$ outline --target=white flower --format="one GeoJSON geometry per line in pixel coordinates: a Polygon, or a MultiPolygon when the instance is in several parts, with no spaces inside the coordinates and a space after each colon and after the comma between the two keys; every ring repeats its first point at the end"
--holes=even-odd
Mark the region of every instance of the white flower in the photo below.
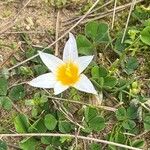
{"type": "Polygon", "coordinates": [[[78,57],[77,46],[75,38],[72,33],[69,33],[69,39],[66,43],[64,49],[63,56],[63,60],[59,59],[59,58],[54,56],[54,55],[49,54],[39,51],[39,55],[43,62],[48,68],[48,69],[52,72],[41,75],[29,82],[27,83],[30,85],[34,87],[45,88],[54,88],[54,93],[55,95],[59,94],[64,91],[70,87],[73,87],[81,91],[88,93],[97,94],[97,93],[93,85],[89,79],[82,73],[92,60],[93,58],[93,56],[86,56],[78,57]]]}

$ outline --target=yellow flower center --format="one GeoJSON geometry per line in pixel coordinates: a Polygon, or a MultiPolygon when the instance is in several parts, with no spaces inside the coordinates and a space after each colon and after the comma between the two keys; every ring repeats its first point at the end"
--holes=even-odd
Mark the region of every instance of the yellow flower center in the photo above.
{"type": "Polygon", "coordinates": [[[68,86],[72,85],[78,81],[79,77],[79,71],[78,66],[74,63],[69,61],[69,62],[66,63],[61,65],[62,66],[59,66],[57,71],[56,73],[56,77],[58,81],[59,81],[64,85],[70,85],[68,86]]]}

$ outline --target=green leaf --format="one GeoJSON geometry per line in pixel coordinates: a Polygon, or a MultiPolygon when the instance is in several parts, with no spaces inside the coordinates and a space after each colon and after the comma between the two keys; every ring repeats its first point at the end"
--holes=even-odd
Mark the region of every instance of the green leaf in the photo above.
{"type": "Polygon", "coordinates": [[[109,28],[107,23],[100,23],[98,27],[98,34],[95,41],[99,43],[100,42],[108,43],[110,41],[109,32],[109,28]]]}
{"type": "Polygon", "coordinates": [[[46,132],[47,128],[45,127],[44,120],[40,118],[37,120],[28,128],[28,132],[35,132],[42,133],[46,132]]]}
{"type": "Polygon", "coordinates": [[[32,106],[34,106],[35,105],[34,100],[35,99],[31,99],[29,100],[25,100],[25,105],[32,106]]]}
{"type": "Polygon", "coordinates": [[[118,55],[121,55],[123,51],[127,48],[127,45],[123,42],[122,44],[121,40],[122,42],[122,36],[124,35],[120,34],[121,35],[117,35],[117,40],[116,38],[114,50],[118,55]]]}
{"type": "Polygon", "coordinates": [[[19,68],[19,72],[21,75],[28,76],[33,76],[33,73],[30,67],[26,67],[22,66],[19,68]]]}
{"type": "Polygon", "coordinates": [[[50,145],[48,146],[47,146],[45,150],[56,150],[50,145]]]}
{"type": "Polygon", "coordinates": [[[77,44],[78,50],[80,54],[89,55],[93,54],[93,46],[91,42],[84,36],[82,35],[78,35],[77,38],[77,44]]]}
{"type": "Polygon", "coordinates": [[[132,146],[138,148],[143,148],[144,145],[144,141],[139,139],[140,140],[137,140],[132,142],[132,146]]]}
{"type": "Polygon", "coordinates": [[[120,121],[121,120],[125,120],[126,118],[126,109],[123,107],[119,108],[115,113],[116,113],[116,118],[120,121]]]}
{"type": "Polygon", "coordinates": [[[14,87],[10,90],[9,95],[10,99],[11,99],[15,101],[22,99],[25,97],[25,91],[23,86],[21,85],[19,85],[14,87]]]}
{"type": "Polygon", "coordinates": [[[92,129],[90,129],[86,121],[83,121],[84,130],[83,128],[82,131],[89,134],[92,132],[92,129]]]}
{"type": "MultiPolygon", "coordinates": [[[[37,50],[36,50],[32,48],[33,49],[30,49],[25,52],[26,58],[29,58],[37,54],[37,50]]],[[[38,57],[33,59],[30,61],[38,63],[40,61],[41,62],[40,58],[38,57]]]]}
{"type": "Polygon", "coordinates": [[[15,128],[18,133],[27,133],[28,131],[29,125],[29,121],[27,116],[23,114],[19,114],[16,118],[15,116],[14,125],[15,123],[15,128]]]}
{"type": "Polygon", "coordinates": [[[100,77],[97,82],[102,89],[104,85],[104,78],[102,77],[100,77]]]}
{"type": "Polygon", "coordinates": [[[94,66],[91,71],[92,77],[95,78],[106,77],[108,73],[108,72],[105,67],[101,66],[100,67],[96,66],[94,66]]]}
{"type": "Polygon", "coordinates": [[[89,107],[87,106],[84,111],[85,119],[86,122],[88,122],[96,116],[97,116],[98,113],[96,108],[89,107]]]}
{"type": "Polygon", "coordinates": [[[138,65],[139,65],[138,61],[136,57],[130,57],[127,62],[125,68],[126,71],[128,75],[132,74],[133,73],[136,68],[137,70],[138,65]]]}
{"type": "MultiPolygon", "coordinates": [[[[131,41],[129,43],[131,42],[131,45],[132,43],[136,38],[138,35],[137,35],[140,31],[136,29],[129,29],[128,34],[130,39],[127,40],[131,41]]],[[[125,40],[125,42],[126,42],[126,41],[125,40]]]]}
{"type": "Polygon", "coordinates": [[[48,100],[47,96],[43,94],[42,96],[40,93],[37,93],[35,94],[33,99],[25,100],[25,104],[31,106],[41,105],[47,102],[48,100]]]}
{"type": "Polygon", "coordinates": [[[0,106],[1,106],[6,110],[11,110],[12,106],[12,101],[8,98],[10,97],[2,96],[4,97],[0,97],[0,106]]]}
{"type": "Polygon", "coordinates": [[[137,107],[131,106],[127,109],[127,117],[130,119],[136,119],[137,117],[137,107]]]}
{"type": "Polygon", "coordinates": [[[99,67],[98,66],[94,66],[91,71],[92,77],[93,78],[99,78],[99,67]]]}
{"type": "Polygon", "coordinates": [[[108,76],[104,78],[104,86],[107,87],[112,88],[117,84],[117,80],[116,77],[110,76],[108,76]]]}
{"type": "Polygon", "coordinates": [[[103,130],[105,127],[105,122],[104,118],[100,117],[101,116],[97,116],[95,117],[88,122],[90,128],[95,131],[97,132],[103,130]]]}
{"type": "Polygon", "coordinates": [[[38,143],[38,142],[35,138],[31,137],[32,138],[28,138],[23,140],[19,143],[21,149],[26,150],[36,150],[36,146],[38,143]]]}
{"type": "Polygon", "coordinates": [[[97,32],[99,24],[99,23],[95,21],[93,21],[88,23],[87,23],[85,27],[85,32],[87,36],[93,39],[93,42],[97,36],[97,32]]]}
{"type": "Polygon", "coordinates": [[[10,73],[7,68],[3,67],[2,69],[1,67],[1,71],[0,69],[1,73],[0,77],[2,77],[6,79],[9,79],[10,73]]]}
{"type": "Polygon", "coordinates": [[[146,4],[145,6],[143,5],[138,5],[140,6],[136,6],[136,8],[133,12],[133,17],[134,17],[142,22],[143,22],[148,19],[150,18],[150,10],[148,4],[146,9],[146,6],[145,8],[146,4]]]}
{"type": "Polygon", "coordinates": [[[60,137],[52,137],[52,143],[51,144],[57,147],[63,144],[60,142],[60,137]]]}
{"type": "Polygon", "coordinates": [[[103,43],[101,42],[108,43],[110,41],[109,32],[109,28],[107,23],[99,23],[95,21],[93,21],[88,23],[87,23],[85,27],[85,32],[87,36],[91,38],[94,42],[99,43],[103,43]]]}
{"type": "Polygon", "coordinates": [[[44,121],[45,123],[46,128],[49,130],[54,130],[57,124],[57,121],[53,115],[49,114],[48,113],[45,117],[44,121]]]}
{"type": "Polygon", "coordinates": [[[5,96],[7,93],[8,84],[6,79],[2,77],[0,77],[0,95],[1,95],[5,96]]]}
{"type": "Polygon", "coordinates": [[[59,130],[60,132],[64,133],[68,133],[72,130],[72,126],[71,123],[70,123],[66,121],[59,121],[59,126],[58,124],[59,130]]]}
{"type": "Polygon", "coordinates": [[[90,143],[89,149],[92,150],[101,150],[102,148],[101,144],[93,143],[91,145],[90,143]]]}
{"type": "Polygon", "coordinates": [[[47,68],[46,66],[42,65],[35,65],[34,68],[33,68],[36,75],[40,75],[46,73],[48,69],[47,68]]]}
{"type": "Polygon", "coordinates": [[[143,30],[142,30],[140,38],[142,42],[150,46],[150,26],[145,27],[143,30]]]}
{"type": "Polygon", "coordinates": [[[132,120],[127,120],[123,122],[123,126],[125,129],[132,130],[136,125],[136,123],[132,120]]]}
{"type": "Polygon", "coordinates": [[[41,137],[41,143],[47,145],[51,144],[52,138],[53,137],[41,137]]]}
{"type": "Polygon", "coordinates": [[[5,142],[1,140],[0,141],[0,150],[7,150],[7,146],[6,142],[5,142]]]}
{"type": "Polygon", "coordinates": [[[63,143],[67,142],[71,142],[73,138],[69,137],[60,137],[60,142],[63,143]]]}
{"type": "Polygon", "coordinates": [[[150,26],[150,18],[146,20],[145,19],[144,26],[150,26]]]}
{"type": "Polygon", "coordinates": [[[91,80],[97,89],[101,90],[103,86],[104,82],[104,78],[102,77],[98,78],[100,79],[94,79],[92,78],[91,80]]]}
{"type": "Polygon", "coordinates": [[[61,120],[65,120],[66,119],[63,113],[59,111],[57,111],[57,115],[60,121],[61,120]]]}
{"type": "Polygon", "coordinates": [[[144,118],[144,128],[146,131],[150,131],[150,116],[149,115],[145,117],[144,118]]]}
{"type": "Polygon", "coordinates": [[[126,138],[124,134],[122,133],[117,132],[114,137],[115,142],[124,144],[126,140],[126,138]]]}
{"type": "Polygon", "coordinates": [[[33,107],[31,111],[32,117],[35,118],[38,116],[39,111],[37,107],[33,107]]]}

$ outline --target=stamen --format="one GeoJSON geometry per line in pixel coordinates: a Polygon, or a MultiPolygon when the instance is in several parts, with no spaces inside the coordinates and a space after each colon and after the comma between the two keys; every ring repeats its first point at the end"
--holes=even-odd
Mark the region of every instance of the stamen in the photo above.
{"type": "Polygon", "coordinates": [[[78,71],[79,70],[77,65],[74,63],[70,61],[68,62],[67,63],[62,65],[58,68],[57,75],[57,80],[61,82],[62,84],[67,85],[72,85],[77,82],[79,78],[78,71]]]}

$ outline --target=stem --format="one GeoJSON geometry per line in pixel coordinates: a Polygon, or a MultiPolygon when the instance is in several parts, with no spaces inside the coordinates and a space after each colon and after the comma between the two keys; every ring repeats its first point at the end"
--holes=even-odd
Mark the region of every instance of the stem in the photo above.
{"type": "Polygon", "coordinates": [[[72,103],[81,104],[79,105],[84,105],[92,107],[97,107],[95,108],[103,109],[109,111],[115,112],[117,109],[112,107],[104,106],[97,106],[86,103],[78,101],[70,100],[62,98],[61,98],[50,96],[47,97],[50,98],[57,100],[64,101],[72,103]]]}
{"type": "Polygon", "coordinates": [[[95,141],[95,142],[107,144],[119,147],[126,148],[132,150],[143,150],[138,148],[137,148],[126,145],[121,144],[105,140],[98,139],[89,137],[82,136],[78,135],[68,134],[52,133],[25,133],[23,134],[0,134],[0,137],[34,137],[38,136],[42,137],[40,136],[51,137],[49,136],[56,137],[66,137],[75,138],[91,141],[95,141]]]}

